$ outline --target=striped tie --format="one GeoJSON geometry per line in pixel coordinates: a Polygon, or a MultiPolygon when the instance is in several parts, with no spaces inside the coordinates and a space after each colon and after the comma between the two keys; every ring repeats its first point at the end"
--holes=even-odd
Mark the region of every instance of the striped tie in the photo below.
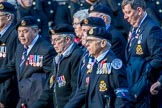
{"type": "Polygon", "coordinates": [[[26,45],[23,50],[23,52],[20,65],[20,71],[21,69],[21,68],[24,63],[27,56],[27,52],[28,48],[26,45]]]}

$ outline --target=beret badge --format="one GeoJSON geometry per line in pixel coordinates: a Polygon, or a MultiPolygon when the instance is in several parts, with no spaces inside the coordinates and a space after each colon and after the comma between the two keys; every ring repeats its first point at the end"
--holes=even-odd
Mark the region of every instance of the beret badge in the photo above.
{"type": "Polygon", "coordinates": [[[88,24],[88,20],[86,19],[84,19],[84,24],[88,24]]]}
{"type": "Polygon", "coordinates": [[[4,5],[2,4],[0,4],[0,9],[3,10],[4,9],[4,5]]]}
{"type": "Polygon", "coordinates": [[[23,19],[21,22],[22,27],[23,26],[27,25],[26,24],[26,23],[23,19]]]}
{"type": "Polygon", "coordinates": [[[94,33],[93,28],[89,30],[89,34],[93,35],[92,34],[94,33]]]}

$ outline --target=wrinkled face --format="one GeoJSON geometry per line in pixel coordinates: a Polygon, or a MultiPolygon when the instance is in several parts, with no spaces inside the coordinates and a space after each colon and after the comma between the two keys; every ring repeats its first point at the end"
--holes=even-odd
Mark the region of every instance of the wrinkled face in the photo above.
{"type": "Polygon", "coordinates": [[[87,31],[92,27],[88,26],[84,26],[84,25],[81,27],[83,36],[82,39],[82,45],[85,46],[86,44],[87,31]]]}
{"type": "Polygon", "coordinates": [[[101,45],[101,39],[95,37],[89,36],[88,36],[86,40],[86,47],[89,52],[89,54],[96,58],[97,57],[99,56],[102,48],[101,45]]]}
{"type": "Polygon", "coordinates": [[[58,34],[53,34],[52,36],[51,43],[55,49],[57,53],[63,53],[66,49],[67,44],[66,37],[64,37],[58,34]]]}
{"type": "Polygon", "coordinates": [[[82,33],[80,24],[80,20],[79,19],[75,17],[74,19],[73,17],[73,26],[75,33],[77,37],[82,38],[82,33]]]}
{"type": "Polygon", "coordinates": [[[0,12],[0,32],[5,26],[6,28],[7,23],[8,25],[9,19],[9,15],[3,12],[0,12]]]}
{"type": "Polygon", "coordinates": [[[22,0],[22,2],[25,7],[29,7],[32,6],[33,0],[22,0]]]}
{"type": "Polygon", "coordinates": [[[18,39],[20,40],[21,44],[26,45],[27,45],[27,46],[31,44],[31,43],[34,39],[36,36],[38,32],[39,31],[30,27],[20,27],[22,26],[18,27],[18,39]]]}
{"type": "Polygon", "coordinates": [[[124,6],[123,10],[124,16],[124,20],[125,18],[128,22],[129,23],[134,27],[138,27],[137,26],[139,22],[140,17],[140,13],[139,13],[138,9],[135,10],[131,8],[130,4],[128,4],[124,6]]]}

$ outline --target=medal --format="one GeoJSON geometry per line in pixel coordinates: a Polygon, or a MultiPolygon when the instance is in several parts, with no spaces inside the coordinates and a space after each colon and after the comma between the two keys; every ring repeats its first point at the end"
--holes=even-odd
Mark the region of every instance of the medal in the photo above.
{"type": "Polygon", "coordinates": [[[50,78],[50,88],[52,88],[54,83],[54,79],[55,79],[53,74],[50,78]]]}
{"type": "Polygon", "coordinates": [[[101,80],[99,86],[99,91],[102,92],[106,91],[107,89],[107,85],[104,80],[101,80]]]}
{"type": "Polygon", "coordinates": [[[90,74],[92,72],[93,68],[94,62],[92,58],[89,58],[89,61],[87,67],[87,74],[90,74]]]}
{"type": "Polygon", "coordinates": [[[90,74],[92,71],[92,64],[90,62],[87,66],[87,70],[88,68],[87,73],[88,74],[90,74]]]}

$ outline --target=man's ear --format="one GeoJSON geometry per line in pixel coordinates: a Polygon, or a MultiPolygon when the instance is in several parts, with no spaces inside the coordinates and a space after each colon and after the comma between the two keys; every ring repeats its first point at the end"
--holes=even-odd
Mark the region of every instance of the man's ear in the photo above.
{"type": "Polygon", "coordinates": [[[101,46],[102,48],[106,46],[107,42],[105,39],[102,39],[101,42],[101,46]]]}

